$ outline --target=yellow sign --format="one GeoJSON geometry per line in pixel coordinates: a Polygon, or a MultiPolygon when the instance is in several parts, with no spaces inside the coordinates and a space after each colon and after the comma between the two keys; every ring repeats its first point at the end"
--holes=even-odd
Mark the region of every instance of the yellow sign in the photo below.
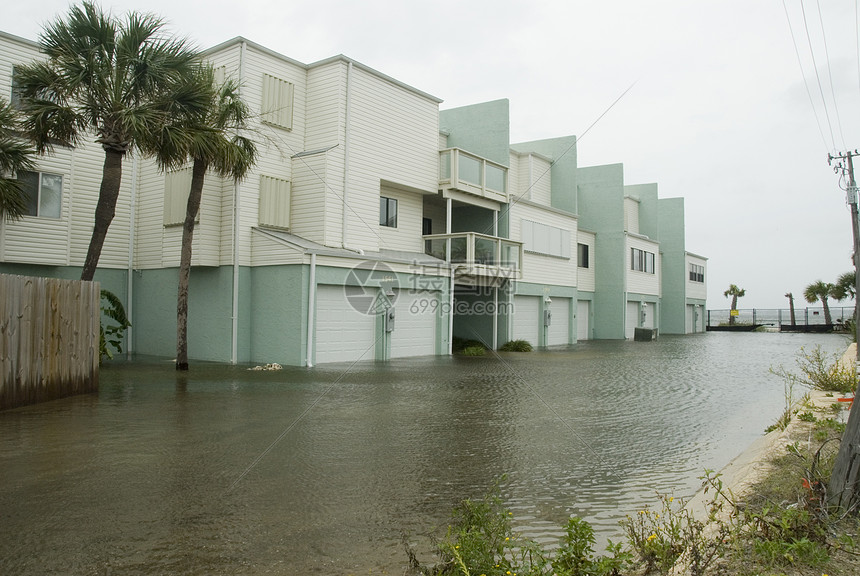
{"type": "Polygon", "coordinates": [[[733,308],[730,312],[730,316],[739,316],[739,311],[734,309],[733,308]]]}

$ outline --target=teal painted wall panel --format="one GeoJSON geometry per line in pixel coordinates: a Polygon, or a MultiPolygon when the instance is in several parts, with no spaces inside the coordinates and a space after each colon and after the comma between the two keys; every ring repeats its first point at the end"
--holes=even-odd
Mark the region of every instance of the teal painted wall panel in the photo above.
{"type": "Polygon", "coordinates": [[[684,206],[683,197],[657,200],[659,216],[662,265],[662,299],[661,314],[662,334],[686,334],[686,290],[688,274],[686,262],[684,206]]]}
{"type": "Polygon", "coordinates": [[[252,363],[261,364],[274,362],[290,365],[304,365],[306,361],[308,288],[308,278],[309,266],[292,265],[290,266],[265,266],[253,268],[251,272],[251,298],[252,302],[250,335],[251,359],[252,363]]]}
{"type": "MultiPolygon", "coordinates": [[[[191,272],[189,282],[188,339],[188,354],[190,360],[229,362],[232,356],[232,266],[216,267],[194,267],[191,272]]],[[[178,283],[178,268],[134,271],[134,315],[132,322],[135,353],[175,358],[176,350],[176,306],[178,283]]]]}
{"type": "Polygon", "coordinates": [[[509,100],[504,99],[439,111],[440,129],[448,133],[448,146],[465,150],[507,167],[509,165],[510,153],[509,149],[510,141],[509,100]]]}

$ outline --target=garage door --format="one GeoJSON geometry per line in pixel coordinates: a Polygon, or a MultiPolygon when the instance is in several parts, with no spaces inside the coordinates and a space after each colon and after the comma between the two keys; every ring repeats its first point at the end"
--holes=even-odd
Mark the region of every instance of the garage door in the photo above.
{"type": "Polygon", "coordinates": [[[394,330],[391,334],[391,358],[401,357],[432,355],[436,354],[436,325],[440,302],[438,291],[422,291],[398,290],[395,305],[396,317],[394,330]]]}
{"type": "Polygon", "coordinates": [[[571,298],[559,298],[553,297],[551,304],[552,317],[547,336],[549,346],[569,345],[570,311],[571,298]]]}
{"type": "Polygon", "coordinates": [[[626,315],[626,328],[625,337],[628,339],[633,339],[635,334],[635,328],[639,326],[640,304],[639,302],[627,302],[626,315]]]}
{"type": "Polygon", "coordinates": [[[590,337],[590,327],[589,323],[590,317],[590,301],[585,300],[577,301],[577,340],[588,340],[590,337]]]}
{"type": "Polygon", "coordinates": [[[317,287],[316,300],[315,363],[357,361],[375,359],[376,315],[357,312],[351,305],[342,286],[321,285],[317,287]]]}
{"type": "Polygon", "coordinates": [[[514,316],[513,339],[518,340],[526,340],[536,348],[539,344],[539,325],[541,324],[539,316],[539,297],[535,296],[514,296],[514,316]]]}

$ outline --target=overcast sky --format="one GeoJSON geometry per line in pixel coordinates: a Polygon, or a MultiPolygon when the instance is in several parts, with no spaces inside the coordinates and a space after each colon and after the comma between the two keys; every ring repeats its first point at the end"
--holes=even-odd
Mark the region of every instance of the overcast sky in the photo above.
{"type": "MultiPolygon", "coordinates": [[[[723,292],[732,282],[747,290],[738,307],[787,307],[786,291],[801,299],[804,286],[818,279],[832,283],[840,273],[851,270],[852,238],[850,216],[838,178],[828,164],[826,155],[860,147],[860,72],[857,0],[804,1],[794,0],[697,0],[510,1],[332,0],[303,1],[139,0],[102,3],[118,14],[131,9],[154,12],[168,19],[172,29],[205,48],[240,35],[306,64],[341,53],[443,100],[442,109],[502,98],[510,99],[512,140],[516,142],[574,134],[581,138],[578,148],[579,166],[624,163],[625,184],[658,183],[660,197],[685,197],[687,251],[708,257],[708,308],[728,308],[723,292]]],[[[69,1],[33,0],[4,4],[1,30],[36,41],[43,24],[68,10],[69,1]]]]}

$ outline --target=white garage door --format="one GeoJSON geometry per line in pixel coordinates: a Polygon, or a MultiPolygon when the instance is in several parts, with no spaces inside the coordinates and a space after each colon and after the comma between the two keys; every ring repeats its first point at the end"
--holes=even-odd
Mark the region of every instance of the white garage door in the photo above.
{"type": "Polygon", "coordinates": [[[590,327],[589,323],[590,315],[590,301],[585,300],[577,301],[577,340],[588,340],[590,335],[590,327]]]}
{"type": "Polygon", "coordinates": [[[535,296],[514,296],[514,312],[513,335],[513,340],[526,340],[536,348],[539,344],[539,329],[542,324],[539,317],[539,297],[535,296]]]}
{"type": "Polygon", "coordinates": [[[391,335],[391,358],[413,356],[434,355],[436,351],[436,322],[440,304],[438,292],[424,291],[398,290],[395,305],[395,328],[391,335]]]}
{"type": "Polygon", "coordinates": [[[569,345],[570,313],[570,305],[571,299],[567,298],[559,298],[553,297],[550,307],[552,315],[550,327],[548,329],[547,339],[550,346],[561,345],[569,345]]]}
{"type": "Polygon", "coordinates": [[[358,360],[375,360],[376,315],[357,312],[350,304],[343,286],[318,285],[316,296],[316,305],[315,356],[316,363],[353,361],[358,360]]]}
{"type": "Polygon", "coordinates": [[[635,328],[639,326],[640,304],[639,302],[627,302],[626,315],[626,330],[625,337],[628,339],[633,339],[635,334],[635,328]]]}

